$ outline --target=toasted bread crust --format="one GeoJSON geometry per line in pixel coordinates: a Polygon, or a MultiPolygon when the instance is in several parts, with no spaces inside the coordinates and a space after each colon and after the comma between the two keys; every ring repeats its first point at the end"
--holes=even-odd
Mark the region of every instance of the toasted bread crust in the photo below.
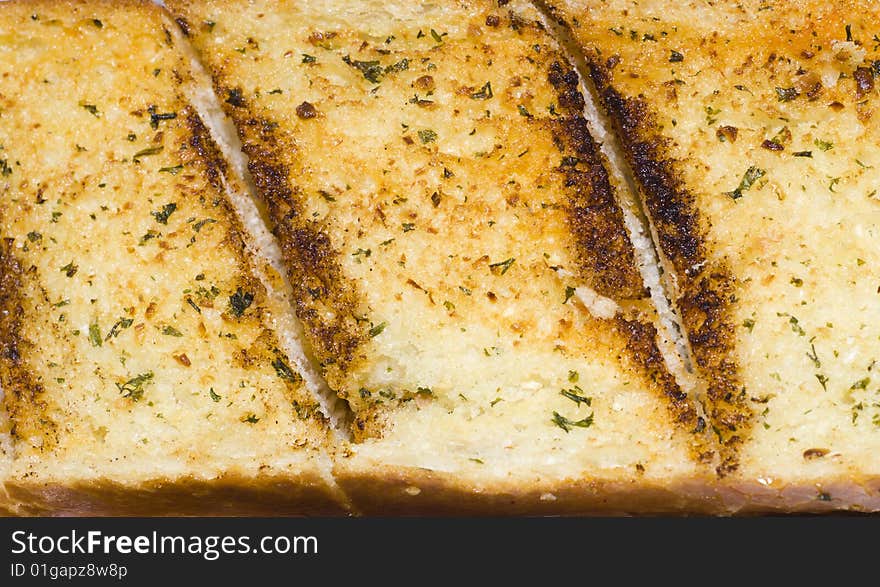
{"type": "Polygon", "coordinates": [[[567,483],[543,486],[538,479],[532,485],[473,481],[433,471],[392,466],[350,467],[343,461],[339,461],[334,475],[361,515],[378,516],[649,516],[747,516],[789,514],[820,514],[844,511],[867,514],[880,512],[880,477],[825,479],[817,486],[812,483],[792,483],[772,488],[755,481],[718,482],[715,476],[659,481],[634,477],[627,480],[604,481],[574,478],[567,483]]]}
{"type": "Polygon", "coordinates": [[[587,53],[591,69],[592,80],[620,138],[627,161],[639,185],[647,211],[658,235],[660,251],[673,267],[677,281],[676,302],[696,365],[706,384],[707,414],[723,445],[718,473],[723,476],[738,469],[738,448],[748,440],[750,427],[754,424],[754,413],[742,388],[734,346],[735,341],[732,317],[734,299],[731,294],[734,278],[723,262],[706,260],[705,235],[695,197],[681,179],[680,164],[667,154],[668,140],[657,129],[654,115],[643,99],[623,97],[612,85],[610,71],[595,53],[587,53]]]}
{"type": "Polygon", "coordinates": [[[152,479],[135,483],[126,483],[107,478],[73,481],[34,481],[19,479],[6,483],[7,496],[0,501],[0,514],[6,509],[11,516],[111,516],[115,517],[180,516],[268,516],[272,517],[339,516],[350,513],[343,495],[328,493],[325,481],[317,476],[289,471],[283,474],[253,476],[232,471],[211,479],[190,476],[152,479]]]}
{"type": "Polygon", "coordinates": [[[557,93],[558,105],[566,116],[552,121],[552,131],[565,156],[563,165],[559,169],[566,176],[565,185],[569,199],[568,220],[571,233],[579,252],[580,276],[595,290],[602,295],[615,299],[640,299],[646,297],[647,293],[638,270],[633,247],[625,228],[622,211],[610,183],[607,170],[583,116],[584,98],[579,89],[579,78],[573,67],[567,62],[554,61],[549,67],[547,77],[557,93]]]}
{"type": "Polygon", "coordinates": [[[374,464],[370,467],[350,466],[343,461],[337,464],[335,474],[340,484],[362,515],[373,516],[598,516],[652,515],[686,514],[716,514],[726,511],[709,481],[694,479],[651,481],[635,476],[629,479],[601,480],[574,478],[563,483],[548,483],[536,478],[532,484],[510,483],[499,481],[471,480],[430,470],[374,464]]]}
{"type": "Polygon", "coordinates": [[[182,94],[191,74],[175,46],[161,8],[147,1],[0,4],[0,19],[14,32],[4,51],[20,51],[21,67],[6,64],[0,85],[4,124],[0,132],[0,371],[15,455],[3,463],[0,508],[26,514],[179,515],[202,514],[281,515],[344,512],[345,500],[328,475],[331,429],[279,343],[275,317],[284,312],[258,275],[257,260],[248,250],[246,233],[229,200],[225,178],[227,165],[200,118],[182,94]],[[100,44],[99,52],[82,50],[100,44]]]}
{"type": "Polygon", "coordinates": [[[42,438],[47,450],[56,443],[57,425],[54,419],[43,417],[48,409],[43,397],[46,391],[43,385],[35,381],[30,371],[23,366],[23,358],[33,352],[31,342],[22,335],[22,318],[26,315],[23,306],[22,267],[13,250],[13,238],[0,239],[0,380],[4,381],[5,398],[4,404],[12,425],[10,431],[13,437],[20,436],[42,438]]]}
{"type": "MultiPolygon", "coordinates": [[[[223,83],[223,72],[215,72],[215,91],[226,100],[227,111],[235,120],[244,153],[249,157],[248,169],[268,209],[273,232],[278,239],[293,289],[297,315],[307,328],[319,359],[326,365],[334,365],[334,370],[345,371],[355,357],[358,345],[366,339],[366,330],[355,318],[358,295],[355,284],[344,279],[338,260],[340,253],[334,249],[330,238],[320,224],[306,217],[297,198],[297,191],[291,178],[284,153],[296,150],[295,142],[267,115],[256,114],[241,95],[241,90],[223,83]],[[327,320],[328,313],[334,317],[327,320]]],[[[177,18],[184,32],[187,28],[185,19],[177,18]]]]}

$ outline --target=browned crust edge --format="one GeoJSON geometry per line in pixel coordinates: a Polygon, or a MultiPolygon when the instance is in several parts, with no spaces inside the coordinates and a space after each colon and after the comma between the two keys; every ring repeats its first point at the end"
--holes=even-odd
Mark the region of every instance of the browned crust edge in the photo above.
{"type": "Polygon", "coordinates": [[[342,516],[350,513],[338,496],[329,491],[325,481],[316,475],[296,474],[261,475],[254,477],[236,473],[228,473],[212,479],[190,477],[151,480],[132,485],[104,478],[74,483],[20,479],[7,480],[5,503],[0,498],[0,513],[5,509],[19,516],[201,516],[234,517],[257,516],[342,516]]]}
{"type": "Polygon", "coordinates": [[[654,325],[637,318],[631,320],[619,314],[615,318],[617,329],[622,332],[626,341],[625,356],[621,358],[633,367],[635,374],[643,380],[645,386],[661,396],[675,425],[690,435],[689,442],[690,456],[696,462],[702,465],[710,464],[720,447],[715,437],[711,436],[704,419],[698,414],[694,401],[681,388],[669,369],[657,344],[658,333],[654,325]]]}
{"type": "Polygon", "coordinates": [[[651,514],[708,514],[722,512],[723,506],[704,481],[683,480],[679,483],[650,483],[635,475],[632,479],[617,481],[603,481],[584,479],[573,479],[564,483],[557,482],[536,483],[528,487],[521,483],[488,481],[479,486],[452,474],[417,468],[370,463],[367,467],[355,457],[352,463],[339,462],[334,473],[340,486],[360,513],[367,516],[474,516],[613,516],[651,514]]]}
{"type": "Polygon", "coordinates": [[[225,85],[222,72],[209,66],[217,94],[223,103],[223,107],[235,124],[242,144],[242,150],[248,159],[248,168],[260,197],[267,206],[271,228],[279,243],[294,295],[297,316],[305,325],[317,357],[326,375],[327,367],[331,365],[333,371],[341,373],[355,360],[358,347],[368,338],[365,326],[357,320],[356,312],[360,298],[353,283],[345,279],[338,261],[339,257],[328,234],[321,224],[310,219],[302,212],[299,190],[292,180],[284,153],[297,153],[296,142],[265,115],[252,111],[239,88],[225,85]]]}
{"type": "MultiPolygon", "coordinates": [[[[634,249],[626,229],[622,210],[610,181],[605,162],[593,138],[583,115],[585,100],[579,88],[580,80],[578,73],[570,64],[555,61],[549,66],[548,79],[556,90],[560,107],[566,116],[552,122],[554,137],[564,153],[574,152],[577,156],[572,164],[562,164],[558,170],[566,175],[565,186],[569,199],[569,228],[576,243],[582,278],[600,294],[613,299],[639,299],[649,296],[638,268],[634,249]]],[[[708,463],[717,451],[716,443],[705,433],[706,423],[698,414],[692,399],[683,391],[669,370],[657,345],[658,332],[654,326],[638,319],[627,319],[618,314],[616,326],[626,340],[626,361],[647,385],[664,399],[675,424],[692,435],[691,446],[692,457],[699,463],[708,463]]]]}
{"type": "MultiPolygon", "coordinates": [[[[187,141],[189,148],[181,147],[181,157],[191,157],[194,152],[208,182],[216,192],[216,205],[221,207],[228,221],[226,241],[242,266],[242,278],[239,284],[245,291],[255,293],[258,299],[266,300],[268,296],[266,285],[256,274],[254,265],[255,261],[247,250],[245,242],[245,230],[239,217],[232,205],[226,192],[226,180],[229,176],[228,164],[203,121],[191,106],[186,106],[182,117],[189,133],[187,141]]],[[[300,373],[292,370],[293,378],[282,378],[288,399],[295,405],[305,409],[326,428],[329,424],[329,420],[322,416],[316,400],[305,390],[303,378],[300,373]],[[308,397],[310,401],[308,406],[301,406],[300,402],[308,397]],[[297,397],[296,390],[302,390],[305,397],[297,397]]],[[[263,331],[264,345],[266,356],[262,359],[269,363],[274,359],[281,360],[289,367],[294,364],[282,349],[276,332],[267,328],[265,316],[259,315],[251,318],[260,321],[263,331]]],[[[235,319],[242,320],[250,318],[246,315],[235,319]]]]}
{"type": "Polygon", "coordinates": [[[52,419],[41,417],[49,410],[43,398],[46,390],[42,384],[34,380],[25,365],[25,358],[31,351],[31,344],[22,334],[22,318],[26,315],[23,304],[22,291],[23,268],[14,253],[14,238],[1,238],[0,243],[0,378],[5,394],[4,403],[11,425],[12,438],[26,438],[38,436],[44,439],[44,447],[50,447],[54,441],[57,425],[52,419]]]}
{"type": "Polygon", "coordinates": [[[548,79],[557,92],[558,104],[564,115],[551,121],[551,129],[556,143],[564,157],[557,171],[563,174],[565,191],[568,198],[568,225],[577,247],[581,275],[598,294],[615,299],[642,299],[648,295],[637,266],[635,251],[625,228],[623,212],[618,203],[607,172],[583,114],[585,102],[579,87],[579,77],[572,65],[556,60],[549,66],[548,79]]]}
{"type": "Polygon", "coordinates": [[[669,156],[669,142],[658,129],[655,115],[642,97],[632,98],[621,95],[611,84],[611,71],[594,55],[587,55],[591,76],[601,104],[613,122],[631,172],[640,188],[640,194],[658,236],[658,250],[671,265],[677,278],[676,303],[698,371],[706,385],[705,402],[709,422],[722,444],[718,474],[724,476],[738,470],[739,450],[750,435],[755,417],[741,382],[735,351],[734,327],[732,317],[734,277],[723,261],[708,260],[705,249],[705,237],[700,227],[700,216],[695,197],[684,184],[678,162],[669,156]]]}
{"type": "Polygon", "coordinates": [[[354,457],[352,462],[338,461],[335,474],[340,486],[349,496],[360,514],[368,516],[465,516],[478,517],[501,516],[745,516],[776,514],[868,513],[880,512],[880,478],[824,480],[820,483],[807,481],[769,487],[753,480],[730,483],[720,481],[713,475],[659,481],[634,476],[630,479],[611,481],[584,479],[563,482],[555,481],[527,486],[521,483],[491,481],[478,485],[451,474],[404,466],[365,464],[354,457]]]}

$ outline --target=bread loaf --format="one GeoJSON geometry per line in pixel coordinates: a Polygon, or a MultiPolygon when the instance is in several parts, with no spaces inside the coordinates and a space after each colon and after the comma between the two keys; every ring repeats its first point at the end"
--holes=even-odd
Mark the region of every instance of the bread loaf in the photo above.
{"type": "Polygon", "coordinates": [[[6,471],[5,499],[21,513],[337,513],[347,507],[330,474],[330,430],[278,340],[273,323],[286,309],[273,307],[224,190],[224,163],[200,119],[180,91],[189,73],[157,6],[138,2],[40,2],[0,4],[3,33],[0,85],[0,158],[3,162],[0,183],[0,368],[14,456],[6,471]]]}
{"type": "Polygon", "coordinates": [[[880,164],[873,110],[880,60],[868,26],[879,16],[868,2],[730,2],[670,4],[651,0],[458,1],[166,0],[164,8],[142,0],[0,2],[0,384],[5,392],[0,429],[0,511],[10,514],[469,515],[789,512],[880,509],[880,478],[873,454],[880,438],[872,318],[878,310],[874,167],[880,164]]]}
{"type": "Polygon", "coordinates": [[[698,372],[707,384],[702,400],[723,444],[719,484],[731,509],[762,510],[876,509],[880,504],[877,451],[880,436],[875,359],[880,349],[874,326],[880,307],[877,256],[880,220],[875,169],[879,162],[876,78],[880,73],[874,27],[880,15],[876,2],[701,2],[617,1],[599,3],[565,0],[553,3],[558,17],[567,23],[587,59],[600,102],[611,118],[653,224],[698,372]]]}

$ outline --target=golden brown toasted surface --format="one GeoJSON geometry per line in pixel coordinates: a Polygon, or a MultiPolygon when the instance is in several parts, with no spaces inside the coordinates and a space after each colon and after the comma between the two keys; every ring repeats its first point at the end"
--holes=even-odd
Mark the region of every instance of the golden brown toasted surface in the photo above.
{"type": "Polygon", "coordinates": [[[553,39],[536,22],[536,13],[522,3],[499,8],[495,3],[244,2],[222,1],[167,3],[214,77],[215,87],[238,128],[254,179],[267,203],[297,294],[298,307],[327,378],[354,409],[356,445],[336,465],[344,487],[357,493],[367,478],[382,486],[379,468],[422,469],[491,491],[514,481],[554,486],[585,479],[653,478],[660,485],[685,477],[700,477],[711,451],[693,406],[671,377],[658,351],[647,296],[606,170],[581,115],[583,103],[575,73],[553,39]]]}
{"type": "Polygon", "coordinates": [[[303,485],[303,510],[338,503],[328,474],[328,426],[280,347],[272,325],[274,308],[246,250],[242,229],[224,193],[224,165],[202,122],[182,96],[180,86],[190,76],[157,7],[147,2],[14,2],[0,4],[0,223],[0,372],[16,455],[7,489],[39,509],[41,501],[63,505],[66,496],[113,486],[124,501],[127,487],[136,510],[136,488],[152,483],[172,492],[225,476],[242,480],[242,495],[277,476],[303,485]]]}
{"type": "Polygon", "coordinates": [[[880,162],[876,78],[880,73],[877,36],[878,4],[870,2],[700,2],[614,1],[595,3],[569,0],[557,3],[558,14],[568,22],[590,59],[600,100],[612,116],[678,286],[679,305],[697,363],[707,381],[710,416],[729,446],[722,471],[744,496],[763,494],[776,498],[789,492],[811,495],[815,507],[876,507],[877,451],[880,441],[875,360],[880,353],[875,323],[880,308],[877,242],[880,220],[875,169],[880,162]]]}

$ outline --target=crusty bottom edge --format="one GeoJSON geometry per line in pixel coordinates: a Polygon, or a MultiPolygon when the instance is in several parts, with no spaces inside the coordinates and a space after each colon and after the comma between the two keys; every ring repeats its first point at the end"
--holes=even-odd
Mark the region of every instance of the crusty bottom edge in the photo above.
{"type": "Polygon", "coordinates": [[[132,485],[108,479],[99,479],[69,484],[28,479],[7,481],[5,503],[0,502],[0,514],[20,516],[157,517],[178,516],[260,517],[343,516],[349,513],[342,496],[333,492],[320,477],[282,475],[249,477],[236,474],[228,474],[212,479],[193,478],[157,479],[132,485]]]}
{"type": "Polygon", "coordinates": [[[662,481],[636,477],[617,480],[548,480],[529,487],[516,484],[469,484],[456,475],[416,468],[387,466],[372,467],[367,474],[355,463],[339,465],[336,471],[337,481],[359,511],[366,516],[613,516],[743,516],[783,514],[860,513],[880,512],[880,478],[826,482],[820,491],[814,483],[802,482],[781,486],[767,486],[751,480],[720,480],[713,478],[685,478],[662,481]]]}

